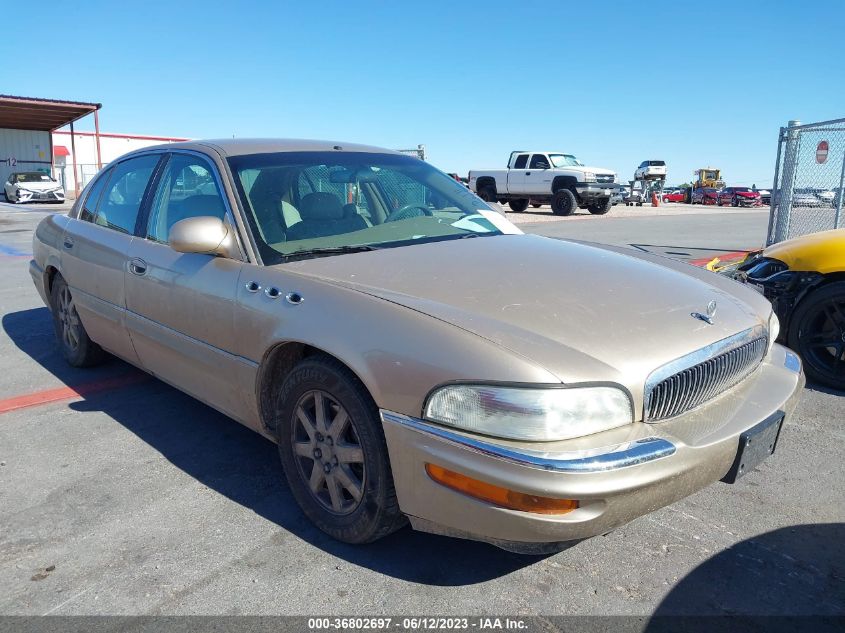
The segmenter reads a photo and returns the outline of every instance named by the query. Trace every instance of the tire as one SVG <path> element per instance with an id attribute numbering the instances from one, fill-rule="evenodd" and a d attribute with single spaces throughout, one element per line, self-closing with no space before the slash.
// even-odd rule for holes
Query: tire
<path id="1" fill-rule="evenodd" d="M 537 208 L 539 208 L 543 205 L 536 203 L 532 203 L 531 206 L 536 209 Z"/>
<path id="2" fill-rule="evenodd" d="M 739 205 L 736 195 L 732 199 L 731 206 L 734 207 L 738 207 Z"/>
<path id="3" fill-rule="evenodd" d="M 800 303 L 792 315 L 787 340 L 789 346 L 801 356 L 807 376 L 814 381 L 841 390 L 845 390 L 845 281 L 837 281 L 813 290 Z"/>
<path id="4" fill-rule="evenodd" d="M 478 195 L 483 200 L 486 202 L 497 202 L 496 192 L 494 188 L 487 186 L 482 188 Z"/>
<path id="5" fill-rule="evenodd" d="M 60 351 L 67 362 L 74 367 L 88 367 L 98 364 L 104 360 L 106 355 L 102 348 L 90 339 L 77 313 L 71 292 L 66 282 L 61 276 L 57 275 L 53 282 L 51 290 L 51 305 L 55 332 Z"/>
<path id="6" fill-rule="evenodd" d="M 554 193 L 551 204 L 553 212 L 556 215 L 566 216 L 571 215 L 578 206 L 577 200 L 574 193 L 568 189 L 560 189 Z"/>
<path id="7" fill-rule="evenodd" d="M 610 197 L 600 203 L 594 204 L 588 206 L 588 210 L 591 214 L 598 215 L 602 215 L 607 214 L 610 210 L 612 206 Z"/>
<path id="8" fill-rule="evenodd" d="M 349 369 L 333 358 L 321 355 L 307 358 L 298 364 L 285 379 L 278 394 L 274 413 L 280 458 L 292 493 L 303 512 L 320 530 L 340 541 L 353 544 L 371 543 L 403 526 L 407 522 L 399 507 L 378 409 L 366 389 Z M 332 428 L 343 411 L 347 420 L 340 430 Z M 318 422 L 320 408 L 323 412 L 323 423 Z M 345 450 L 340 454 L 341 439 Z M 317 482 L 313 489 L 309 481 Z M 318 409 L 317 400 L 323 403 Z"/>
<path id="9" fill-rule="evenodd" d="M 529 200 L 524 198 L 518 199 L 511 199 L 509 202 L 509 206 L 513 212 L 517 213 L 521 213 L 525 211 L 529 205 Z"/>
<path id="10" fill-rule="evenodd" d="M 719 197 L 717 197 L 716 204 L 716 206 L 721 207 L 722 205 L 721 198 Z"/>

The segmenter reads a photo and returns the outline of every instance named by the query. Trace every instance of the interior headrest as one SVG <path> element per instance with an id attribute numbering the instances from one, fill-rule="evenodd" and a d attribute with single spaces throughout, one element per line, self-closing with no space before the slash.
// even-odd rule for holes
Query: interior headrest
<path id="1" fill-rule="evenodd" d="M 334 220 L 343 218 L 343 206 L 340 200 L 336 195 L 326 192 L 316 192 L 307 195 L 302 198 L 299 209 L 300 214 L 303 220 Z"/>

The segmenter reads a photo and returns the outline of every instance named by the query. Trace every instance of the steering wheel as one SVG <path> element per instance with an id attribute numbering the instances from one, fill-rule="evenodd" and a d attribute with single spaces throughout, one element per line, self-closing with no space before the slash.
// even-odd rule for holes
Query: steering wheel
<path id="1" fill-rule="evenodd" d="M 384 223 L 407 219 L 414 217 L 427 216 L 433 216 L 433 212 L 425 205 L 418 203 L 409 203 L 393 211 L 385 218 Z M 418 210 L 415 212 L 411 212 L 414 210 Z"/>

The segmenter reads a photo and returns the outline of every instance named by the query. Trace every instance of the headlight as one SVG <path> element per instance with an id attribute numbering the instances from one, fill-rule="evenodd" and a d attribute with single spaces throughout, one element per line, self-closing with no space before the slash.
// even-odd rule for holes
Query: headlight
<path id="1" fill-rule="evenodd" d="M 584 178 L 585 182 L 596 182 L 596 177 L 595 173 L 589 172 L 585 172 L 584 174 Z"/>
<path id="2" fill-rule="evenodd" d="M 425 407 L 425 419 L 476 433 L 510 439 L 530 441 L 553 441 L 583 436 L 631 423 L 633 419 L 631 400 L 621 389 L 610 387 L 538 388 L 525 388 L 473 385 L 450 385 L 438 389 L 430 395 Z"/>
<path id="3" fill-rule="evenodd" d="M 780 328 L 779 320 L 773 310 L 770 316 L 768 326 L 769 335 L 769 339 L 768 343 L 770 349 L 778 337 Z"/>

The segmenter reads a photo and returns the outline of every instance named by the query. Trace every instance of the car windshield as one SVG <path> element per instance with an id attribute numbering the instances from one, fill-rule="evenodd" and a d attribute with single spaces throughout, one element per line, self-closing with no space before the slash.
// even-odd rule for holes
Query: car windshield
<path id="1" fill-rule="evenodd" d="M 748 187 L 735 187 L 734 186 L 733 191 L 738 192 L 751 192 L 752 190 Z"/>
<path id="2" fill-rule="evenodd" d="M 290 152 L 236 156 L 229 159 L 241 201 L 263 260 L 268 265 L 295 259 L 469 237 L 490 236 L 520 232 L 513 225 L 458 182 L 424 162 L 412 157 L 390 154 L 336 151 L 332 152 Z"/>
<path id="3" fill-rule="evenodd" d="M 573 155 L 561 154 L 550 154 L 549 156 L 552 163 L 555 167 L 578 166 L 583 166 L 581 162 Z"/>
<path id="4" fill-rule="evenodd" d="M 53 180 L 49 175 L 39 172 L 26 172 L 22 173 L 18 173 L 15 177 L 16 182 L 52 182 Z"/>

